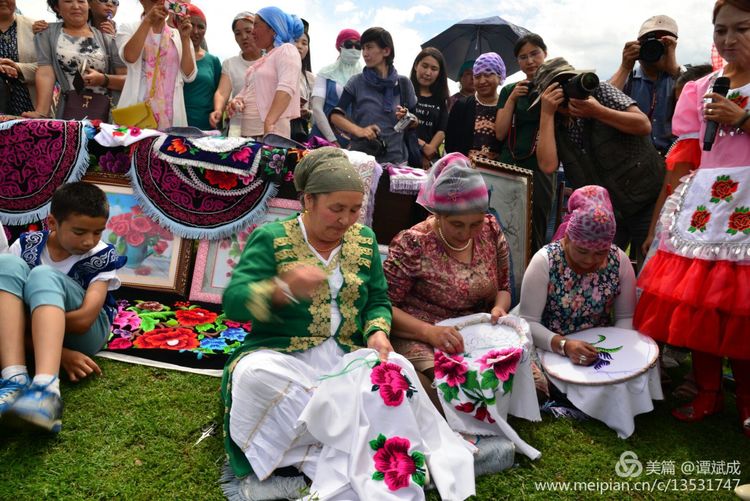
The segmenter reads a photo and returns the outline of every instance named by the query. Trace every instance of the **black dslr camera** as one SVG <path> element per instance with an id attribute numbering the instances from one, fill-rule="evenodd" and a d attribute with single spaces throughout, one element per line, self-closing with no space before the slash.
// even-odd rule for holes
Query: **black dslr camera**
<path id="1" fill-rule="evenodd" d="M 663 43 L 657 35 L 647 35 L 644 39 L 640 41 L 640 50 L 638 59 L 647 63 L 655 63 L 663 56 L 666 50 Z"/>
<path id="2" fill-rule="evenodd" d="M 594 93 L 599 88 L 599 78 L 594 72 L 586 72 L 575 75 L 563 75 L 559 78 L 555 80 L 560 83 L 562 89 L 566 100 L 571 99 L 586 99 Z"/>

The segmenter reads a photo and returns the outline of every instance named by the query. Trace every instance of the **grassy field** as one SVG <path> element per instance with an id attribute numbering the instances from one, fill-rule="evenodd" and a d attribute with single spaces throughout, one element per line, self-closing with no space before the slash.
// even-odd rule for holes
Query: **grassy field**
<path id="1" fill-rule="evenodd" d="M 62 432 L 56 437 L 44 437 L 0 429 L 0 500 L 77 499 L 110 499 L 145 500 L 166 499 L 215 500 L 223 498 L 218 482 L 224 458 L 221 433 L 194 445 L 204 428 L 212 422 L 220 423 L 219 379 L 97 359 L 105 375 L 79 385 L 63 383 L 62 392 L 66 407 Z M 674 401 L 658 402 L 655 412 L 636 418 L 636 433 L 628 440 L 619 440 L 613 431 L 594 421 L 578 422 L 544 416 L 542 424 L 512 419 L 510 424 L 532 445 L 542 451 L 542 459 L 532 463 L 517 455 L 518 465 L 510 470 L 478 479 L 476 499 L 578 499 L 596 496 L 596 492 L 543 492 L 534 482 L 594 482 L 594 490 L 606 482 L 622 480 L 615 474 L 615 464 L 623 451 L 634 451 L 643 464 L 643 474 L 635 480 L 663 480 L 669 492 L 604 492 L 604 499 L 736 499 L 729 489 L 714 490 L 718 479 L 750 482 L 750 440 L 740 433 L 733 398 L 727 401 L 725 414 L 691 426 L 675 421 L 668 413 Z M 740 476 L 681 474 L 683 462 L 740 462 Z M 675 474 L 660 471 L 672 461 L 675 466 Z M 691 492 L 676 490 L 681 487 L 696 489 Z M 427 498 L 440 499 L 433 492 Z"/>

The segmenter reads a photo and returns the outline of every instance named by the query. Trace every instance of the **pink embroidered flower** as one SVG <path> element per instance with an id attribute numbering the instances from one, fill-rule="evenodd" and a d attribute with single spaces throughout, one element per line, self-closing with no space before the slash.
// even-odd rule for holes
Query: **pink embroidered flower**
<path id="1" fill-rule="evenodd" d="M 482 370 L 492 369 L 497 377 L 500 381 L 507 381 L 511 374 L 515 373 L 523 351 L 519 348 L 506 348 L 499 350 L 492 350 L 488 352 L 478 360 L 479 365 Z"/>
<path id="2" fill-rule="evenodd" d="M 372 391 L 378 391 L 386 406 L 399 406 L 403 401 L 406 392 L 411 396 L 409 380 L 402 374 L 402 368 L 396 364 L 385 362 L 375 366 L 371 372 L 370 377 L 373 387 Z"/>
<path id="3" fill-rule="evenodd" d="M 127 349 L 132 347 L 132 342 L 128 339 L 120 337 L 116 338 L 109 342 L 107 348 L 111 350 L 122 350 Z"/>
<path id="4" fill-rule="evenodd" d="M 486 421 L 491 424 L 496 422 L 491 416 L 488 411 L 486 405 L 482 405 L 476 409 L 475 419 L 482 421 Z"/>
<path id="5" fill-rule="evenodd" d="M 378 449 L 373 458 L 376 470 L 384 475 L 383 479 L 389 490 L 394 491 L 408 486 L 411 475 L 417 471 L 414 461 L 408 452 L 410 447 L 410 443 L 408 439 L 400 437 L 393 437 L 386 440 L 382 447 Z"/>
<path id="6" fill-rule="evenodd" d="M 130 130 L 130 134 L 132 137 L 136 137 L 140 135 L 142 131 L 140 128 L 136 127 L 132 127 L 128 130 Z"/>
<path id="7" fill-rule="evenodd" d="M 132 311 L 123 310 L 118 312 L 113 321 L 114 325 L 121 328 L 130 327 L 132 330 L 140 328 L 141 324 L 141 320 L 136 313 Z"/>
<path id="8" fill-rule="evenodd" d="M 458 386 L 466 381 L 466 374 L 468 370 L 468 366 L 464 362 L 463 357 L 456 355 L 448 357 L 441 351 L 436 351 L 434 359 L 434 370 L 436 378 L 445 378 L 447 384 L 452 387 Z"/>
<path id="9" fill-rule="evenodd" d="M 461 412 L 469 413 L 473 412 L 475 407 L 474 403 L 470 402 L 466 402 L 455 406 L 455 409 Z"/>
<path id="10" fill-rule="evenodd" d="M 251 158 L 252 151 L 249 147 L 244 147 L 239 150 L 234 152 L 231 156 L 233 161 L 238 162 L 248 163 Z"/>

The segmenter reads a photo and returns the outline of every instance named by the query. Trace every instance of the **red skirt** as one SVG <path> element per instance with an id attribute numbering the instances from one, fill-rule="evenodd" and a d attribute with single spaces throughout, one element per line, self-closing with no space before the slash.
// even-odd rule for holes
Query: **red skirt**
<path id="1" fill-rule="evenodd" d="M 636 308 L 633 326 L 639 331 L 663 342 L 729 358 L 750 359 L 750 263 L 721 260 L 709 260 L 684 257 L 660 249 L 648 263 L 639 276 L 638 285 L 643 291 Z"/>

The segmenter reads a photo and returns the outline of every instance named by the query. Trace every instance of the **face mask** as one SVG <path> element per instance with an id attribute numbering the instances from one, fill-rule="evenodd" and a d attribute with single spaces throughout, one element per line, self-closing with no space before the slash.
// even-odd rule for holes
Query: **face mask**
<path id="1" fill-rule="evenodd" d="M 361 56 L 361 50 L 353 49 L 355 48 L 350 49 L 342 48 L 340 54 L 340 58 L 343 64 L 352 65 L 357 63 Z"/>

